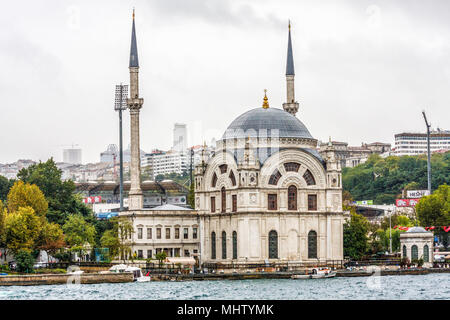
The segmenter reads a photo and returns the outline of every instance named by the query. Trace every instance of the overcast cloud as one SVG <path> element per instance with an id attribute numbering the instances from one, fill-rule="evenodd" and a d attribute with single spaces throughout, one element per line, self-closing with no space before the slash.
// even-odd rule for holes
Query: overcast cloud
<path id="1" fill-rule="evenodd" d="M 269 106 L 280 108 L 285 99 L 285 71 L 287 40 L 287 21 L 291 18 L 296 82 L 296 97 L 300 104 L 298 116 L 316 139 L 346 141 L 353 145 L 377 141 L 393 143 L 394 134 L 404 131 L 425 131 L 421 112 L 424 108 L 433 126 L 450 129 L 450 98 L 449 89 L 450 67 L 450 36 L 450 1 L 386 1 L 317 1 L 163 0 L 143 1 L 3 1 L 0 16 L 0 164 L 22 159 L 45 160 L 51 156 L 61 162 L 63 148 L 75 144 L 83 149 L 83 162 L 98 162 L 100 153 L 111 143 L 118 143 L 118 115 L 113 111 L 114 87 L 120 82 L 129 83 L 128 62 L 130 44 L 132 7 L 136 7 L 136 25 L 140 66 L 141 96 L 145 99 L 141 115 L 141 148 L 146 151 L 156 148 L 167 149 L 172 146 L 172 129 L 175 122 L 187 123 L 190 144 L 199 144 L 220 137 L 232 120 L 249 109 L 262 106 L 263 89 L 268 89 Z M 124 144 L 129 144 L 129 115 L 127 111 L 124 117 Z"/>

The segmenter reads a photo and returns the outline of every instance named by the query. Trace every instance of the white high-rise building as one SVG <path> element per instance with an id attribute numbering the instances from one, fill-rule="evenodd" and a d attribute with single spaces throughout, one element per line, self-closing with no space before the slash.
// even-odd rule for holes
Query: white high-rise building
<path id="1" fill-rule="evenodd" d="M 172 149 L 177 152 L 184 153 L 186 152 L 187 146 L 187 131 L 186 124 L 175 123 L 174 125 L 173 134 L 173 145 Z"/>
<path id="2" fill-rule="evenodd" d="M 82 164 L 81 155 L 82 150 L 79 148 L 71 148 L 69 149 L 64 149 L 63 152 L 63 161 L 64 163 L 77 164 Z"/>
<path id="3" fill-rule="evenodd" d="M 395 155 L 399 156 L 408 155 L 415 155 L 427 153 L 427 133 L 400 133 L 395 135 Z M 438 129 L 430 132 L 430 149 L 431 153 L 438 151 L 450 150 L 450 130 L 444 130 Z"/>

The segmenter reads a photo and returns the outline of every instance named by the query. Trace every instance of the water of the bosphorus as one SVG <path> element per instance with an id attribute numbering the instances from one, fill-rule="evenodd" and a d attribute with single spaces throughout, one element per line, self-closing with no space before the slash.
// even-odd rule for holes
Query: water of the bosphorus
<path id="1" fill-rule="evenodd" d="M 319 299 L 323 300 L 336 299 L 346 300 L 363 299 L 377 300 L 390 299 L 402 300 L 409 299 L 450 299 L 450 273 L 441 274 L 386 276 L 356 277 L 344 277 L 325 279 L 292 280 L 286 279 L 238 280 L 192 281 L 174 282 L 163 282 L 158 281 L 143 283 L 104 284 L 72 285 L 13 286 L 9 287 L 0 287 L 0 300 L 11 299 L 29 300 L 44 299 L 58 300 L 67 299 L 95 300 L 112 299 L 130 300 L 183 299 L 194 300 L 201 299 L 266 300 L 264 299 L 286 300 Z"/>

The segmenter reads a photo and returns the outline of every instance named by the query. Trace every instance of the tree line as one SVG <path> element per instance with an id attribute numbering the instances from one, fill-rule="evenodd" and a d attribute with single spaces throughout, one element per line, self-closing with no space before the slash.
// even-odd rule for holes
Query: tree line
<path id="1" fill-rule="evenodd" d="M 73 252 L 83 252 L 90 248 L 90 259 L 94 258 L 91 250 L 102 247 L 109 249 L 109 258 L 113 258 L 120 254 L 123 258 L 131 255 L 130 244 L 125 239 L 131 239 L 132 227 L 130 223 L 118 218 L 107 220 L 97 220 L 92 210 L 82 202 L 82 197 L 75 192 L 75 186 L 72 180 L 61 181 L 62 172 L 51 158 L 45 162 L 41 162 L 20 170 L 15 180 L 8 180 L 0 175 L 0 248 L 6 249 L 6 253 L 12 254 L 18 262 L 29 261 L 24 264 L 25 271 L 30 271 L 30 265 L 36 258 L 40 250 L 44 250 L 50 255 L 65 261 L 70 260 Z"/>

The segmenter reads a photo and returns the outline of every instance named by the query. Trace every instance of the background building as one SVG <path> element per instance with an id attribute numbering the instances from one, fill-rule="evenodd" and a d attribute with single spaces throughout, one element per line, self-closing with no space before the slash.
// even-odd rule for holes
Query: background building
<path id="1" fill-rule="evenodd" d="M 177 152 L 184 153 L 186 152 L 187 146 L 187 129 L 186 124 L 175 123 L 174 125 L 173 134 L 173 145 L 172 150 Z"/>
<path id="2" fill-rule="evenodd" d="M 411 133 L 403 132 L 395 135 L 395 149 L 394 154 L 398 156 L 409 155 L 415 155 L 427 153 L 427 133 Z M 432 130 L 430 133 L 430 148 L 431 152 L 443 151 L 450 150 L 450 130 L 442 130 L 438 128 L 437 130 Z"/>
<path id="3" fill-rule="evenodd" d="M 348 146 L 348 143 L 346 142 L 331 141 L 331 145 L 335 148 L 336 156 L 340 163 L 341 167 L 354 167 L 360 164 L 365 162 L 371 154 L 390 155 L 391 145 L 388 143 L 376 142 L 368 144 L 362 142 L 361 146 Z M 319 153 L 323 153 L 326 149 L 330 142 L 319 142 Z"/>
<path id="4" fill-rule="evenodd" d="M 82 150 L 79 148 L 69 148 L 63 150 L 63 161 L 64 163 L 75 164 L 81 164 L 82 162 Z"/>
<path id="5" fill-rule="evenodd" d="M 107 163 L 111 163 L 118 162 L 119 160 L 119 149 L 117 145 L 115 144 L 110 144 L 109 146 L 108 144 L 107 150 L 101 153 L 100 156 L 100 162 Z"/>
<path id="6" fill-rule="evenodd" d="M 144 208 L 151 208 L 167 204 L 175 205 L 185 207 L 189 207 L 187 203 L 187 198 L 188 190 L 179 184 L 171 180 L 164 180 L 160 182 L 150 181 L 145 181 L 141 183 L 144 199 L 143 204 Z M 120 200 L 119 187 L 119 183 L 112 181 L 105 181 L 103 182 L 97 182 L 75 183 L 76 188 L 76 192 L 80 194 L 84 197 L 101 197 L 101 202 L 107 204 L 117 204 L 117 210 L 119 207 Z M 124 181 L 124 200 L 128 199 L 128 193 L 130 189 L 130 181 Z M 124 201 L 126 207 L 128 201 Z"/>

